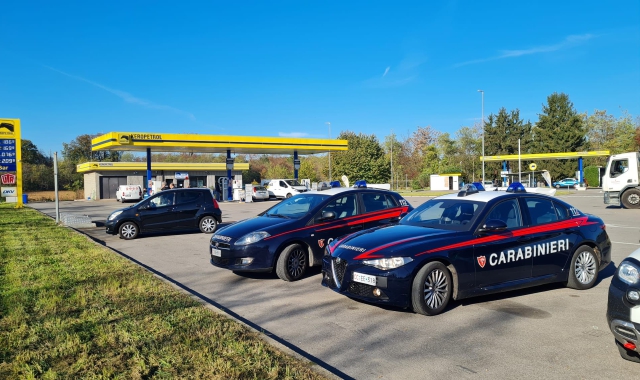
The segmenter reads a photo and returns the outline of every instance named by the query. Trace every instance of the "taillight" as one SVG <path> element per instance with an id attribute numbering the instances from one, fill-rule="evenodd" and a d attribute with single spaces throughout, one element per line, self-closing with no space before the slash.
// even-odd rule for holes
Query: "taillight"
<path id="1" fill-rule="evenodd" d="M 603 223 L 601 226 L 601 229 L 606 230 L 606 224 Z"/>
<path id="2" fill-rule="evenodd" d="M 214 199 L 213 198 L 213 202 L 214 208 L 219 208 L 218 202 Z"/>
<path id="3" fill-rule="evenodd" d="M 256 187 L 253 187 L 253 192 L 256 192 Z"/>

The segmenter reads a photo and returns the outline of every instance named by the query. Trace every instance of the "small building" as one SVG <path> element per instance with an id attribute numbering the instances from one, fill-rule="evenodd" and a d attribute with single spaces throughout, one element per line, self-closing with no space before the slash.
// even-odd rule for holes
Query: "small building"
<path id="1" fill-rule="evenodd" d="M 146 189 L 149 180 L 161 182 L 168 185 L 172 183 L 177 187 L 203 187 L 214 188 L 220 178 L 227 178 L 226 163 L 174 163 L 154 162 L 152 168 L 152 175 L 150 179 L 147 178 L 147 165 L 143 162 L 87 162 L 77 165 L 77 173 L 84 173 L 84 197 L 94 199 L 115 199 L 117 190 L 120 185 L 140 185 Z M 242 171 L 249 169 L 249 163 L 235 163 L 231 172 L 234 182 L 242 184 Z"/>
<path id="2" fill-rule="evenodd" d="M 430 176 L 430 190 L 458 190 L 461 173 L 447 173 L 445 174 L 435 174 Z"/>

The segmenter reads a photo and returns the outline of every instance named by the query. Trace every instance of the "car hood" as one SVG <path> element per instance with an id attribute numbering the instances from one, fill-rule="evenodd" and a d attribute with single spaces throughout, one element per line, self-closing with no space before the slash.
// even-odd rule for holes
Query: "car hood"
<path id="1" fill-rule="evenodd" d="M 219 235 L 231 238 L 229 241 L 237 239 L 251 232 L 265 231 L 273 235 L 283 229 L 288 229 L 292 228 L 291 224 L 296 223 L 298 219 L 289 219 L 277 217 L 260 216 L 240 221 L 225 227 L 218 231 L 214 236 Z"/>
<path id="2" fill-rule="evenodd" d="M 411 257 L 416 255 L 441 246 L 450 241 L 453 236 L 467 233 L 465 232 L 437 229 L 406 225 L 393 225 L 367 230 L 350 235 L 331 244 L 330 248 L 332 256 L 350 260 L 373 259 L 387 257 Z"/>

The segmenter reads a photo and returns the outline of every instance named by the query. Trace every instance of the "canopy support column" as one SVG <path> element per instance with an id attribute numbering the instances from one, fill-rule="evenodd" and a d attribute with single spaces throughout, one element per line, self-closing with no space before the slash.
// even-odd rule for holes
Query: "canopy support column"
<path id="1" fill-rule="evenodd" d="M 298 158 L 298 154 L 297 150 L 295 151 L 294 152 L 294 179 L 297 180 L 299 175 L 298 174 L 300 166 L 300 162 Z"/>
<path id="2" fill-rule="evenodd" d="M 232 176 L 233 160 L 231 157 L 231 150 L 227 148 L 227 173 L 228 187 L 227 191 L 228 197 L 227 199 L 232 200 L 233 198 L 233 187 Z"/>
<path id="3" fill-rule="evenodd" d="M 147 174 L 147 180 L 148 182 L 147 187 L 147 191 L 148 195 L 152 195 L 153 189 L 153 184 L 151 166 L 151 148 L 147 148 L 146 151 Z"/>

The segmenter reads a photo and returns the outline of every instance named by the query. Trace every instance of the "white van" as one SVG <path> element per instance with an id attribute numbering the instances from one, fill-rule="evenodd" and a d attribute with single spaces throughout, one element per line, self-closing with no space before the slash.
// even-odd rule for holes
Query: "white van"
<path id="1" fill-rule="evenodd" d="M 269 183 L 268 187 L 268 191 L 278 198 L 289 198 L 294 195 L 308 191 L 307 187 L 301 184 L 295 179 L 272 179 Z"/>
<path id="2" fill-rule="evenodd" d="M 139 201 L 143 199 L 143 191 L 141 185 L 120 185 L 117 191 L 116 197 L 117 201 L 125 202 L 126 201 Z"/>

